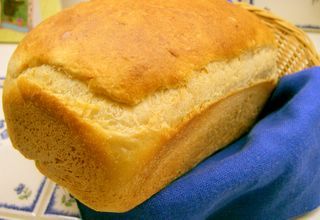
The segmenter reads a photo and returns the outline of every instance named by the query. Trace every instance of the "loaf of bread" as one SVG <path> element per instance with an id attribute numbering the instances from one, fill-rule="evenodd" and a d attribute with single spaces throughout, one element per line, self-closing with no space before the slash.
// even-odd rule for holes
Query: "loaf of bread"
<path id="1" fill-rule="evenodd" d="M 34 160 L 39 170 L 51 179 L 69 190 L 72 195 L 91 208 L 99 211 L 124 212 L 136 207 L 213 153 L 232 142 L 250 129 L 277 82 L 276 65 L 276 52 L 273 34 L 258 18 L 246 11 L 224 0 L 93 0 L 69 8 L 46 20 L 30 32 L 19 45 L 10 61 L 3 94 L 3 104 L 9 135 L 14 146 L 27 158 Z"/>

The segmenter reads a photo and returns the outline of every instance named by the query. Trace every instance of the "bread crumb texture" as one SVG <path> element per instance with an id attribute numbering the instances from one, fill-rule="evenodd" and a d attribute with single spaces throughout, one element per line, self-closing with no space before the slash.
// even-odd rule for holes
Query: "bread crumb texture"
<path id="1" fill-rule="evenodd" d="M 194 71 L 187 84 L 174 89 L 168 89 L 159 91 L 149 96 L 142 102 L 134 106 L 130 106 L 113 101 L 102 96 L 98 96 L 90 91 L 86 84 L 78 80 L 74 80 L 58 70 L 47 65 L 28 69 L 21 74 L 18 78 L 26 78 L 39 86 L 42 90 L 54 95 L 66 106 L 84 119 L 97 123 L 107 131 L 126 137 L 134 136 L 141 133 L 148 132 L 162 132 L 168 130 L 177 128 L 177 125 L 190 118 L 196 113 L 226 95 L 232 92 L 255 84 L 268 78 L 275 78 L 274 70 L 275 54 L 273 50 L 269 48 L 246 54 L 236 59 L 225 62 L 214 62 L 209 64 L 199 71 Z"/>

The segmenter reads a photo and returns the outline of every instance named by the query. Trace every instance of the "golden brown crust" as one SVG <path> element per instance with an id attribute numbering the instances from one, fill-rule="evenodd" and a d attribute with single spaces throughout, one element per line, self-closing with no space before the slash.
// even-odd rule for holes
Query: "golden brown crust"
<path id="1" fill-rule="evenodd" d="M 58 67 L 68 75 L 82 80 L 87 83 L 92 90 L 116 101 L 129 104 L 135 104 L 158 89 L 171 88 L 185 83 L 193 70 L 200 69 L 210 62 L 234 58 L 244 52 L 273 45 L 273 36 L 266 26 L 261 23 L 255 16 L 244 10 L 223 0 L 183 0 L 96 0 L 87 3 L 83 3 L 62 12 L 45 21 L 31 32 L 21 43 L 12 58 L 9 67 L 9 74 L 15 77 L 28 67 L 37 66 L 47 64 Z"/>
<path id="2" fill-rule="evenodd" d="M 251 126 L 275 85 L 274 81 L 261 83 L 246 89 L 235 92 L 196 114 L 177 129 L 174 133 L 168 134 L 155 146 L 146 146 L 142 148 L 134 148 L 132 152 L 123 152 L 109 143 L 108 135 L 98 124 L 90 123 L 74 112 L 70 111 L 60 99 L 43 90 L 26 78 L 22 76 L 15 80 L 6 80 L 3 98 L 5 104 L 4 108 L 9 134 L 14 146 L 27 157 L 36 161 L 37 166 L 42 173 L 68 189 L 78 199 L 93 209 L 100 211 L 123 212 L 131 209 L 147 199 L 166 185 L 194 166 L 209 155 L 237 138 Z"/>

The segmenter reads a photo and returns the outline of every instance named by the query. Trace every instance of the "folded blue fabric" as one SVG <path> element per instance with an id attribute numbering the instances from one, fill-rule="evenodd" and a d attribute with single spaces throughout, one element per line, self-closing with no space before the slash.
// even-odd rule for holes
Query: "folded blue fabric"
<path id="1" fill-rule="evenodd" d="M 286 219 L 306 213 L 320 205 L 320 66 L 294 74 L 283 77 L 268 103 L 259 121 L 249 133 L 223 150 L 211 156 L 189 172 L 136 208 L 126 213 L 117 214 L 113 213 L 102 213 L 96 212 L 78 203 L 80 210 L 83 219 L 198 219 L 272 219 Z"/>

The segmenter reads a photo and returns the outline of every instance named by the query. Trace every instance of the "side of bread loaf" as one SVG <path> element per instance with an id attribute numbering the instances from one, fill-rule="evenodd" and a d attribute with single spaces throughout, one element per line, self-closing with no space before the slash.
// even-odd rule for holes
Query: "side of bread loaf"
<path id="1" fill-rule="evenodd" d="M 83 13 L 89 18 L 80 22 L 73 33 L 67 13 L 61 13 L 40 25 L 21 44 L 11 59 L 3 93 L 4 110 L 10 137 L 15 148 L 28 158 L 35 160 L 38 169 L 45 175 L 65 187 L 79 200 L 94 209 L 100 211 L 123 212 L 133 208 L 144 201 L 214 152 L 229 144 L 250 128 L 273 89 L 276 83 L 274 39 L 271 32 L 253 16 L 221 0 L 186 1 L 184 7 L 177 0 L 170 0 L 165 3 L 157 0 L 147 1 L 112 0 L 104 1 L 97 0 L 68 10 L 69 14 Z M 189 21 L 194 25 L 199 25 L 198 29 L 188 29 L 191 36 L 188 50 L 188 41 L 176 48 L 170 44 L 185 40 L 169 35 L 166 31 L 150 36 L 148 32 L 139 28 L 149 21 L 142 19 L 140 15 L 148 15 L 160 6 L 159 13 L 168 16 L 173 14 L 172 18 L 188 14 L 203 13 L 196 23 Z M 137 54 L 120 53 L 117 48 L 121 42 L 116 39 L 103 42 L 104 29 L 95 42 L 97 23 L 102 25 L 104 21 L 109 22 L 105 29 L 112 27 L 114 35 L 128 36 L 133 33 L 138 34 L 140 38 L 120 38 L 127 45 L 143 42 L 144 46 L 156 50 L 152 51 L 144 49 Z M 168 63 L 168 68 L 162 69 L 165 65 L 157 46 L 163 49 L 164 45 L 153 44 L 167 41 L 175 58 Z M 115 28 L 114 23 L 119 21 L 119 16 L 127 21 L 128 3 L 132 8 L 138 23 L 127 23 L 128 29 Z M 101 8 L 113 9 L 117 15 L 106 18 L 97 17 L 96 23 L 88 23 L 92 12 L 96 10 L 100 13 Z M 208 39 L 207 34 L 212 33 L 205 28 L 220 22 L 224 23 L 222 34 Z M 48 38 L 48 45 L 44 45 L 44 35 L 39 31 L 46 31 L 52 25 L 64 22 L 53 36 Z M 233 34 L 238 22 L 243 29 L 239 35 L 239 45 L 228 42 L 228 33 Z M 178 30 L 189 20 L 185 17 L 177 22 Z M 222 11 L 224 7 L 230 8 L 229 13 L 216 13 L 218 8 Z M 157 20 L 150 20 L 163 29 L 165 24 Z M 72 40 L 69 46 L 62 41 L 71 36 Z M 252 20 L 246 26 L 244 21 L 246 16 Z M 215 19 L 212 25 L 202 19 Z M 156 55 L 158 59 L 150 60 L 146 57 Z M 84 34 L 85 27 L 94 31 Z M 158 80 L 159 84 L 152 80 L 154 76 Z M 245 33 L 252 38 L 247 41 Z M 142 92 L 137 93 L 140 84 Z M 131 83 L 138 79 L 136 86 Z M 141 68 L 141 60 L 146 68 Z M 89 45 L 84 44 L 90 38 Z M 66 48 L 61 48 L 60 43 Z"/>
<path id="2" fill-rule="evenodd" d="M 34 160 L 41 172 L 65 187 L 84 203 L 98 210 L 125 211 L 133 207 L 146 199 L 209 155 L 232 141 L 248 130 L 262 107 L 275 84 L 276 77 L 272 58 L 265 55 L 273 56 L 273 51 L 268 49 L 252 56 L 247 54 L 226 63 L 212 63 L 208 66 L 219 67 L 199 74 L 185 86 L 174 90 L 160 91 L 137 106 L 124 106 L 92 94 L 82 82 L 71 79 L 49 66 L 45 66 L 28 69 L 16 79 L 7 80 L 4 96 L 6 118 L 13 145 L 27 157 Z M 238 75 L 234 82 L 229 81 L 231 77 Z"/>

